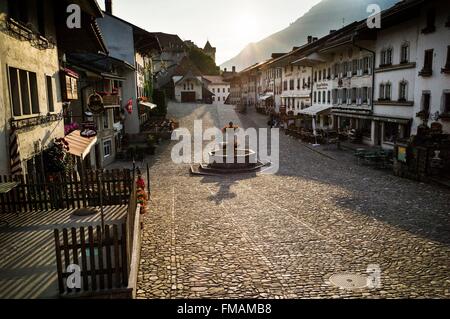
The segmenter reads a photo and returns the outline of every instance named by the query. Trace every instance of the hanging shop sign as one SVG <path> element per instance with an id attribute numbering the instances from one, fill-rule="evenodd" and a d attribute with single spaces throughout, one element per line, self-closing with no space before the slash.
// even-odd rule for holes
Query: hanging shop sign
<path id="1" fill-rule="evenodd" d="M 97 128 L 94 122 L 86 121 L 88 122 L 83 122 L 81 125 L 81 131 L 80 135 L 83 137 L 87 138 L 91 138 L 97 136 Z"/>
<path id="2" fill-rule="evenodd" d="M 88 106 L 91 112 L 95 114 L 102 114 L 104 111 L 104 106 L 103 99 L 100 94 L 95 93 L 91 95 L 90 95 L 88 99 Z"/>
<path id="3" fill-rule="evenodd" d="M 329 86 L 328 83 L 319 83 L 316 85 L 318 91 L 319 90 L 323 90 L 328 89 Z"/>

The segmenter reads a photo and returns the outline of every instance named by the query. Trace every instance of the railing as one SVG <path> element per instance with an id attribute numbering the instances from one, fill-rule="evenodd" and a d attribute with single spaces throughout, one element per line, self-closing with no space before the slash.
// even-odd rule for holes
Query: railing
<path id="1" fill-rule="evenodd" d="M 133 170 L 131 191 L 128 200 L 128 208 L 125 221 L 119 225 L 106 225 L 104 230 L 101 226 L 87 228 L 87 234 L 86 229 L 82 227 L 78 229 L 72 228 L 70 231 L 66 229 L 54 231 L 59 291 L 62 297 L 85 298 L 91 297 L 100 298 L 135 298 L 140 254 L 141 233 L 140 218 L 140 207 L 137 203 L 137 196 L 134 170 Z M 71 286 L 73 276 L 79 274 L 78 286 Z"/>
<path id="2" fill-rule="evenodd" d="M 113 171 L 95 172 L 88 172 L 79 176 L 76 172 L 66 175 L 61 174 L 43 179 L 37 178 L 31 175 L 11 176 L 0 176 L 0 182 L 17 182 L 18 184 L 14 189 L 7 194 L 0 194 L 0 213 L 18 213 L 37 210 L 66 209 L 75 209 L 85 207 L 94 207 L 100 205 L 100 192 L 103 196 L 102 201 L 104 206 L 113 205 L 125 205 L 129 203 L 129 197 L 132 192 L 133 185 L 132 180 L 133 176 L 131 170 L 111 170 Z"/>
<path id="3" fill-rule="evenodd" d="M 22 119 L 10 119 L 11 128 L 12 127 L 18 129 L 22 129 L 43 125 L 49 124 L 53 122 L 62 121 L 63 117 L 62 113 L 58 113 L 60 114 L 52 114 L 33 116 L 28 118 Z"/>

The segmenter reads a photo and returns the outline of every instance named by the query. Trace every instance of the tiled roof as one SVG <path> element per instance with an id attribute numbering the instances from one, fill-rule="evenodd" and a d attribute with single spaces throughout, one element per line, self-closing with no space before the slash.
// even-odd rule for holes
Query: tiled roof
<path id="1" fill-rule="evenodd" d="M 225 82 L 223 77 L 221 76 L 202 76 L 208 81 L 212 83 L 210 84 L 229 84 Z"/>

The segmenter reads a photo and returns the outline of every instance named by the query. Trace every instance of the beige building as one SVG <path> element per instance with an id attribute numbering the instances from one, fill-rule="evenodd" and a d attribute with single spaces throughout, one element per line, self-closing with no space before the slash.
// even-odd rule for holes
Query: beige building
<path id="1" fill-rule="evenodd" d="M 0 1 L 0 23 L 2 27 L 0 33 L 0 150 L 0 174 L 10 174 L 10 145 L 9 136 L 12 127 L 16 127 L 22 168 L 23 173 L 27 170 L 27 161 L 31 165 L 34 156 L 40 152 L 41 148 L 46 148 L 57 138 L 64 136 L 64 124 L 61 117 L 62 106 L 59 85 L 59 68 L 58 51 L 54 41 L 56 34 L 53 8 L 46 3 L 45 8 L 37 8 L 37 2 L 31 0 L 28 7 L 20 7 L 19 2 L 11 1 Z M 34 41 L 23 40 L 25 36 L 32 36 Z M 45 11 L 46 19 L 39 13 Z"/>
<path id="2" fill-rule="evenodd" d="M 81 12 L 80 19 L 81 23 L 89 24 L 90 27 L 69 29 L 65 20 L 68 1 L 58 1 L 57 4 L 47 1 L 40 2 L 29 0 L 9 0 L 0 2 L 0 103 L 1 107 L 0 118 L 0 174 L 25 173 L 33 173 L 41 170 L 41 152 L 50 146 L 55 139 L 64 137 L 63 103 L 77 98 L 77 80 L 66 76 L 61 71 L 66 52 L 80 50 L 104 51 L 104 46 L 93 18 L 102 16 L 102 12 L 94 0 L 80 2 Z M 11 165 L 11 157 L 17 165 Z M 14 131 L 15 135 L 10 134 Z"/>

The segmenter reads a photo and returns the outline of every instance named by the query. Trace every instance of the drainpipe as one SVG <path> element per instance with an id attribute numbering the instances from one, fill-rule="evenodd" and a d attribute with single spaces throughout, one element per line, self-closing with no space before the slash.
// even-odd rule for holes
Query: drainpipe
<path id="1" fill-rule="evenodd" d="M 372 60 L 372 93 L 371 98 L 372 96 L 371 103 L 371 110 L 373 114 L 374 108 L 375 88 L 375 68 L 376 56 L 376 52 L 366 48 L 360 46 L 355 43 L 355 37 L 353 34 L 352 39 L 352 45 L 360 49 L 360 50 L 364 50 L 372 54 L 373 59 Z"/>
<path id="2" fill-rule="evenodd" d="M 311 89 L 311 95 L 310 99 L 311 101 L 311 105 L 309 106 L 313 106 L 313 95 L 314 79 L 314 66 L 311 66 L 311 80 L 310 84 L 311 86 L 310 91 Z"/>

